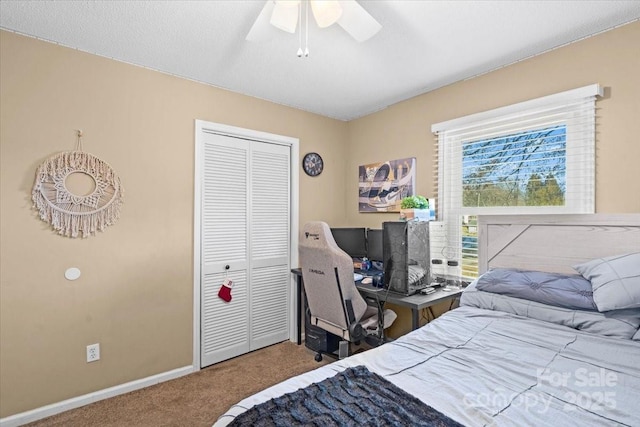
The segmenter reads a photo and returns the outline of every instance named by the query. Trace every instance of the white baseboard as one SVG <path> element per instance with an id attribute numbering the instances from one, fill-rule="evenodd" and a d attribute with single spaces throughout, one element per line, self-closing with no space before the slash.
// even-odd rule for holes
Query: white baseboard
<path id="1" fill-rule="evenodd" d="M 13 415 L 0 419 L 0 427 L 14 427 L 35 421 L 69 410 L 112 397 L 187 375 L 197 370 L 190 365 L 126 383 L 76 397 L 21 413 Z"/>

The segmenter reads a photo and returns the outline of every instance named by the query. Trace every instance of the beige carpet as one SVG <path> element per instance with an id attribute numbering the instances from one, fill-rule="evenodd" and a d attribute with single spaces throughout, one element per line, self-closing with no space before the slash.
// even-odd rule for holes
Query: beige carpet
<path id="1" fill-rule="evenodd" d="M 283 380 L 316 368 L 336 360 L 328 357 L 319 363 L 314 361 L 314 354 L 303 345 L 299 346 L 290 342 L 284 342 L 222 362 L 192 374 L 173 380 L 98 402 L 35 422 L 28 424 L 29 427 L 61 426 L 210 426 L 231 406 L 246 397 Z"/>

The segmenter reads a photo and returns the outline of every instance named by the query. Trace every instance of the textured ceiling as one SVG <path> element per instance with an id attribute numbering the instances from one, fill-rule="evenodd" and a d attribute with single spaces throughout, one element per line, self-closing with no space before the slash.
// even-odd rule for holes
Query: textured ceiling
<path id="1" fill-rule="evenodd" d="M 382 109 L 390 105 L 448 84 L 483 73 L 640 18 L 640 1 L 519 1 L 362 1 L 358 2 L 382 25 L 382 30 L 368 41 L 357 43 L 337 24 L 323 30 L 310 25 L 309 36 L 310 58 L 297 58 L 298 36 L 271 28 L 267 38 L 260 42 L 246 42 L 245 37 L 264 6 L 264 1 L 44 1 L 0 0 L 0 27 L 95 54 L 146 67 L 340 120 L 351 120 Z"/>

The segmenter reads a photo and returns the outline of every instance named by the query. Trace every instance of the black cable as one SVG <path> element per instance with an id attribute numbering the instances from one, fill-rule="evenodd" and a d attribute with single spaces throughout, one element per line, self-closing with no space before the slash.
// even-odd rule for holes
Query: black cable
<path id="1" fill-rule="evenodd" d="M 337 286 L 339 291 L 340 297 L 342 303 L 345 320 L 347 327 L 348 330 L 350 325 L 350 324 L 345 300 L 343 296 L 342 290 L 340 284 L 338 269 L 337 267 L 334 267 L 335 274 Z"/>

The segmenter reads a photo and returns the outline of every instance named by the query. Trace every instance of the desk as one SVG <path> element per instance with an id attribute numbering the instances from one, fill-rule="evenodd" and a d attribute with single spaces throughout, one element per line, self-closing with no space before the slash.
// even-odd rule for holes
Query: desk
<path id="1" fill-rule="evenodd" d="M 385 289 L 357 283 L 356 287 L 362 295 L 371 298 L 376 298 L 380 301 L 388 302 L 400 306 L 410 308 L 412 312 L 412 330 L 419 328 L 419 316 L 420 310 L 430 307 L 438 303 L 449 300 L 453 300 L 461 295 L 462 289 L 446 291 L 441 288 L 437 288 L 436 292 L 428 295 L 424 295 L 419 293 L 413 295 L 407 296 L 397 293 L 389 291 Z"/>
<path id="2" fill-rule="evenodd" d="M 365 285 L 360 283 L 356 283 L 356 287 L 364 297 L 376 299 L 381 302 L 388 302 L 400 306 L 410 308 L 412 312 L 412 330 L 419 328 L 419 316 L 420 310 L 430 307 L 438 303 L 449 300 L 453 300 L 461 295 L 463 289 L 448 291 L 438 288 L 435 292 L 429 295 L 417 294 L 407 296 L 369 285 Z M 302 273 L 300 268 L 295 268 L 290 271 L 296 276 L 297 292 L 297 305 L 296 309 L 297 313 L 297 344 L 301 345 L 301 329 L 302 309 L 303 305 L 302 300 L 302 296 L 304 291 L 302 277 Z"/>

